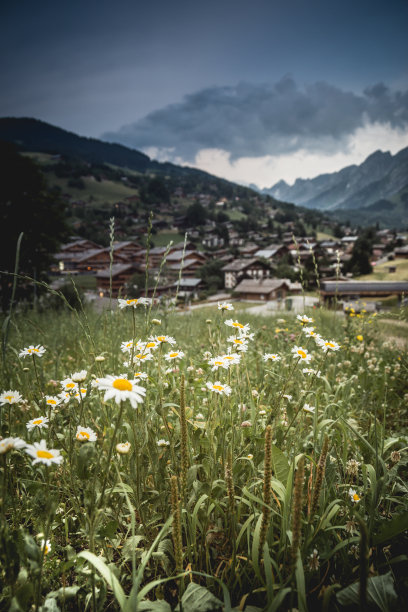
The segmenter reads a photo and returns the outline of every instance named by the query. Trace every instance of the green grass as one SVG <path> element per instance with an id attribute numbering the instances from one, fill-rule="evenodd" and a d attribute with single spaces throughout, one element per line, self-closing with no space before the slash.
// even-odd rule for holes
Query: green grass
<path id="1" fill-rule="evenodd" d="M 170 231 L 161 231 L 156 234 L 152 235 L 152 239 L 156 247 L 157 246 L 167 246 L 171 241 L 175 244 L 180 242 L 184 242 L 185 235 L 175 231 Z"/>
<path id="2" fill-rule="evenodd" d="M 60 187 L 63 193 L 69 193 L 72 200 L 83 200 L 88 201 L 90 195 L 93 199 L 93 203 L 115 203 L 129 196 L 137 195 L 137 190 L 130 188 L 124 184 L 107 180 L 96 181 L 93 177 L 81 177 L 86 187 L 82 190 L 68 185 L 68 179 L 56 177 L 52 172 L 47 175 L 50 186 L 56 185 Z"/>
<path id="3" fill-rule="evenodd" d="M 356 280 L 372 280 L 370 281 L 380 280 L 395 281 L 408 280 L 408 259 L 396 259 L 394 260 L 379 264 L 373 267 L 373 273 L 368 275 L 363 275 L 359 277 L 356 277 Z M 396 266 L 396 272 L 391 273 L 387 270 L 392 266 Z"/>
<path id="4" fill-rule="evenodd" d="M 377 321 L 378 317 L 342 318 L 324 309 L 313 313 L 315 330 L 339 350 L 324 352 L 290 312 L 267 318 L 248 315 L 237 302 L 235 311 L 220 313 L 216 304 L 185 315 L 164 306 L 97 311 L 45 310 L 41 302 L 35 311 L 17 303 L 1 365 L 1 435 L 17 437 L 31 445 L 43 439 L 48 453 L 63 460 L 59 465 L 33 464 L 33 458 L 22 448 L 0 453 L 0 559 L 0 609 L 46 609 L 85 610 L 123 610 L 147 609 L 170 612 L 181 598 L 184 612 L 197 612 L 197 600 L 216 597 L 225 603 L 216 606 L 236 611 L 243 600 L 252 612 L 297 610 L 323 612 L 321 592 L 326 592 L 326 610 L 343 610 L 333 595 L 353 584 L 358 596 L 358 579 L 366 571 L 357 554 L 359 547 L 370 554 L 367 588 L 370 597 L 378 592 L 377 577 L 397 611 L 395 589 L 401 601 L 406 597 L 407 497 L 407 355 L 400 345 L 383 341 L 399 331 L 398 322 Z M 128 364 L 133 354 L 121 352 L 122 342 L 145 341 L 157 335 L 174 337 L 176 345 L 163 344 L 151 352 L 152 359 Z M 81 386 L 87 392 L 53 408 L 46 404 L 46 396 L 57 396 L 63 388 L 60 382 L 85 369 Z M 211 357 L 227 356 L 245 341 L 236 323 L 249 326 L 247 348 L 236 365 L 212 370 Z M 133 408 L 123 392 L 137 371 L 148 375 L 138 379 L 140 403 Z M 108 374 L 114 377 L 119 403 L 107 397 L 97 386 Z M 32 344 L 46 347 L 43 357 L 21 357 L 19 352 Z M 88 428 L 97 435 L 95 442 L 80 441 L 76 434 Z M 47 417 L 49 427 L 28 429 L 26 423 Z M 116 444 L 129 442 L 129 453 L 118 454 Z M 10 405 L 10 398 L 17 390 L 23 398 Z M 50 540 L 50 550 L 45 555 L 40 541 Z M 281 359 L 265 361 L 264 355 L 273 353 Z M 303 373 L 305 367 L 313 368 L 314 374 Z M 228 385 L 230 394 L 217 393 Z M 134 355 L 144 354 L 140 343 Z M 294 347 L 303 347 L 294 359 Z"/>
<path id="5" fill-rule="evenodd" d="M 247 217 L 247 215 L 241 211 L 236 209 L 224 211 L 222 211 L 227 213 L 231 221 L 237 221 L 248 218 Z"/>

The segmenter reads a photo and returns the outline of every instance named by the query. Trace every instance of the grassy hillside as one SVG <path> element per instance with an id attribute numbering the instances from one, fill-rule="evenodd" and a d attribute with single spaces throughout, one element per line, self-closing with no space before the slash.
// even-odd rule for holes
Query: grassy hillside
<path id="1" fill-rule="evenodd" d="M 355 279 L 357 280 L 384 281 L 397 281 L 408 280 L 408 259 L 397 259 L 390 261 L 373 266 L 373 273 L 369 275 L 363 275 Z M 388 272 L 391 265 L 396 267 L 396 271 L 392 273 Z"/>

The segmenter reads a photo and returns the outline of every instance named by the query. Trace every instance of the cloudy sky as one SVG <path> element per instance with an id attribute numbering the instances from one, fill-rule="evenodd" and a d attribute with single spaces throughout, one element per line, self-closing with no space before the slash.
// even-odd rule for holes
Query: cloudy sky
<path id="1" fill-rule="evenodd" d="M 81 135 L 102 138 L 146 151 L 153 158 L 194 166 L 241 183 L 270 186 L 282 178 L 288 182 L 337 170 L 352 163 L 360 163 L 377 148 L 394 153 L 408 145 L 408 4 L 407 0 L 208 0 L 204 2 L 152 0 L 145 2 L 137 0 L 51 0 L 8 2 L 0 6 L 0 87 L 0 116 L 22 116 L 38 118 Z"/>

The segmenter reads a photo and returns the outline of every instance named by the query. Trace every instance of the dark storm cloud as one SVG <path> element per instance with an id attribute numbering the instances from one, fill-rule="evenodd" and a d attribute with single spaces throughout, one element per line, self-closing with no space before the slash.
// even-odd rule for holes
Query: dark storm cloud
<path id="1" fill-rule="evenodd" d="M 289 76 L 272 85 L 242 83 L 234 87 L 216 87 L 208 88 L 186 96 L 181 103 L 170 105 L 149 114 L 144 118 L 132 124 L 124 126 L 117 131 L 103 134 L 106 140 L 118 142 L 139 149 L 154 147 L 161 149 L 172 149 L 174 154 L 191 161 L 199 150 L 207 148 L 223 149 L 231 153 L 232 158 L 285 154 L 304 148 L 310 151 L 334 152 L 346 146 L 349 137 L 358 128 L 368 123 L 389 123 L 392 127 L 402 128 L 408 124 L 408 92 L 393 92 L 383 84 L 377 84 L 367 89 L 361 94 L 345 91 L 326 82 L 318 82 L 301 87 Z"/>

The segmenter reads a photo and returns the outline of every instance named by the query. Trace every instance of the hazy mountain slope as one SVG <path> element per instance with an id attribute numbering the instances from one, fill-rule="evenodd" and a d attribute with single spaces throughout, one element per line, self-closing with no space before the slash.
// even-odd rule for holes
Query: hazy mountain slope
<path id="1" fill-rule="evenodd" d="M 359 209 L 367 207 L 379 200 L 392 198 L 408 184 L 408 147 L 393 156 L 388 152 L 376 151 L 371 155 L 359 166 L 354 165 L 344 168 L 338 172 L 320 175 L 312 179 L 297 179 L 293 186 L 289 186 L 284 181 L 280 181 L 270 188 L 262 191 L 276 198 L 278 198 L 311 208 L 317 208 L 323 210 L 352 209 Z"/>

